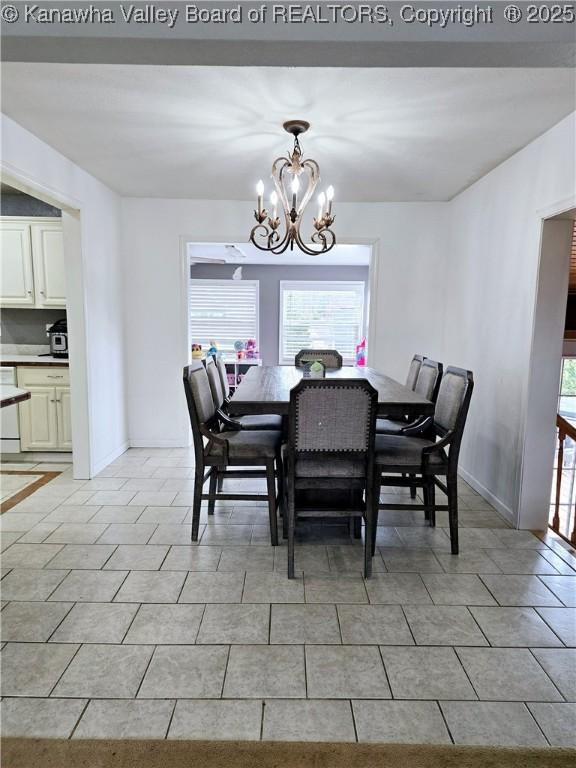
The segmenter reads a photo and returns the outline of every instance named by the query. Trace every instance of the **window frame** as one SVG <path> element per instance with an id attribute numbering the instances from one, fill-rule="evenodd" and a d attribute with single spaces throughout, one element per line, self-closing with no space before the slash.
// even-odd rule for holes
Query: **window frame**
<path id="1" fill-rule="evenodd" d="M 362 280 L 279 280 L 279 313 L 278 322 L 279 326 L 278 341 L 278 357 L 279 365 L 294 365 L 294 357 L 289 359 L 283 356 L 284 342 L 284 330 L 283 326 L 285 293 L 291 286 L 295 290 L 299 289 L 309 290 L 309 292 L 343 288 L 353 286 L 358 287 L 362 300 L 360 324 L 360 339 L 366 337 L 366 281 Z M 351 365 L 355 363 L 355 359 L 343 356 L 343 365 Z"/>
<path id="2" fill-rule="evenodd" d="M 192 334 L 190 309 L 191 303 L 192 283 L 208 283 L 212 285 L 225 285 L 229 286 L 236 285 L 245 285 L 249 284 L 255 287 L 255 324 L 256 332 L 255 336 L 258 349 L 260 353 L 260 281 L 257 279 L 243 279 L 240 281 L 236 281 L 229 278 L 202 278 L 190 277 L 188 288 L 188 305 L 187 309 L 188 315 L 188 323 L 189 345 L 194 342 Z M 223 351 L 224 357 L 235 354 L 234 350 L 230 351 Z M 219 340 L 216 338 L 216 343 L 219 344 Z M 207 351 L 203 349 L 203 352 Z M 246 341 L 246 339 L 241 340 Z"/>

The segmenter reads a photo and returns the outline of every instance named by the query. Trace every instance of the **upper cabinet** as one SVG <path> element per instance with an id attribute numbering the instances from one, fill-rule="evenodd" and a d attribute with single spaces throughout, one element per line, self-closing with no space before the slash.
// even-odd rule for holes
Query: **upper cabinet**
<path id="1" fill-rule="evenodd" d="M 46 218 L 0 217 L 0 269 L 1 273 L 0 300 L 0 307 L 66 308 L 66 301 L 62 225 L 60 219 Z"/>
<path id="2" fill-rule="evenodd" d="M 30 224 L 36 301 L 36 307 L 65 307 L 66 303 L 64 256 L 63 249 L 63 234 L 61 222 L 53 222 L 34 223 Z"/>
<path id="3" fill-rule="evenodd" d="M 1 293 L 0 302 L 3 307 L 29 307 L 35 305 L 30 228 L 30 225 L 22 220 L 8 219 L 0 219 L 0 274 L 1 280 L 0 289 Z"/>

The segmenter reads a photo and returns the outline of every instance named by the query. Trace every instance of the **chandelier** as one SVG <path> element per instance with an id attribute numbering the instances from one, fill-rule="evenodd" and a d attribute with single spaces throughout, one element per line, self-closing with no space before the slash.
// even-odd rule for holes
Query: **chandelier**
<path id="1" fill-rule="evenodd" d="M 253 213 L 257 222 L 250 234 L 250 242 L 261 250 L 281 254 L 289 248 L 293 250 L 295 245 L 307 255 L 318 255 L 330 251 L 336 243 L 336 237 L 330 228 L 334 220 L 332 213 L 332 203 L 335 190 L 330 186 L 318 195 L 318 215 L 313 220 L 313 231 L 310 237 L 311 244 L 305 244 L 300 231 L 303 214 L 315 191 L 320 179 L 318 163 L 311 159 L 305 159 L 299 141 L 299 136 L 310 128 L 310 124 L 302 120 L 293 120 L 283 123 L 284 129 L 294 137 L 294 146 L 292 152 L 275 160 L 272 166 L 271 176 L 275 187 L 270 196 L 270 212 L 264 208 L 264 185 L 261 179 L 257 185 L 257 210 Z M 281 207 L 281 216 L 277 215 L 279 203 Z"/>

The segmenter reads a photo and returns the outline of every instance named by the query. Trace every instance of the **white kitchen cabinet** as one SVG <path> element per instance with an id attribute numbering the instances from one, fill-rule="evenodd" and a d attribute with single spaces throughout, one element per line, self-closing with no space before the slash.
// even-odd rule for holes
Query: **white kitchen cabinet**
<path id="1" fill-rule="evenodd" d="M 30 391 L 31 398 L 19 405 L 20 437 L 20 446 L 22 451 L 71 451 L 72 444 L 69 374 L 68 367 L 38 367 L 17 367 L 18 386 Z"/>
<path id="2" fill-rule="evenodd" d="M 57 426 L 58 432 L 58 448 L 62 450 L 72 450 L 71 406 L 70 389 L 65 387 L 56 387 L 55 391 L 56 397 Z"/>
<path id="3" fill-rule="evenodd" d="M 66 304 L 65 273 L 63 242 L 63 232 L 60 220 L 55 222 L 32 223 L 30 227 L 32 248 L 36 307 L 42 308 L 57 307 L 65 308 Z"/>
<path id="4" fill-rule="evenodd" d="M 30 399 L 19 405 L 20 435 L 21 450 L 26 451 L 58 450 L 58 430 L 56 400 L 54 387 L 28 387 L 31 394 Z"/>
<path id="5" fill-rule="evenodd" d="M 1 248 L 0 257 L 2 282 L 0 297 L 0 306 L 5 307 L 66 308 L 65 273 L 62 224 L 59 218 L 31 217 L 0 217 Z"/>
<path id="6" fill-rule="evenodd" d="M 2 218 L 0 225 L 0 263 L 1 291 L 0 302 L 3 307 L 29 307 L 35 304 L 30 226 L 27 220 Z"/>

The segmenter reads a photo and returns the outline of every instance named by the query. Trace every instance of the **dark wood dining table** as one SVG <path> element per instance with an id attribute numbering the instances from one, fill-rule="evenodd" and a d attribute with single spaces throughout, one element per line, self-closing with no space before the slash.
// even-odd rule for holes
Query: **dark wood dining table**
<path id="1" fill-rule="evenodd" d="M 237 415 L 252 414 L 272 414 L 287 415 L 289 411 L 290 391 L 302 378 L 303 370 L 293 366 L 254 366 L 246 374 L 234 393 L 230 403 L 230 412 Z M 397 381 L 369 367 L 344 367 L 338 370 L 328 370 L 326 374 L 327 378 L 366 378 L 378 392 L 379 413 L 394 418 L 400 418 L 405 415 L 412 417 L 434 414 L 434 404 Z"/>

